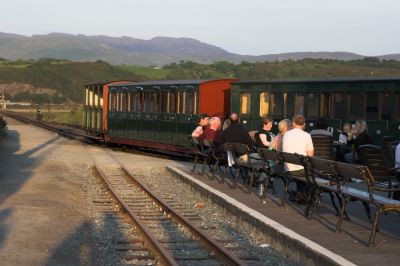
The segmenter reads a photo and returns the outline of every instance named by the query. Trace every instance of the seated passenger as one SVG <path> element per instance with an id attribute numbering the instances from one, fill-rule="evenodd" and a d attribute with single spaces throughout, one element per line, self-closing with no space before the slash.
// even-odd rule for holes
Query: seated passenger
<path id="1" fill-rule="evenodd" d="M 341 144 L 347 144 L 348 141 L 352 139 L 351 128 L 351 124 L 347 122 L 343 124 L 342 131 L 339 130 L 340 135 L 339 136 L 338 142 Z"/>
<path id="2" fill-rule="evenodd" d="M 206 127 L 204 132 L 205 134 L 205 139 L 215 141 L 219 141 L 220 136 L 221 132 L 220 128 L 221 124 L 221 121 L 219 117 L 211 117 L 209 121 L 209 126 Z"/>
<path id="3" fill-rule="evenodd" d="M 230 124 L 230 122 L 229 118 L 231 114 L 231 112 L 226 112 L 223 118 L 223 122 L 224 121 L 222 125 L 222 130 L 224 130 L 228 128 Z"/>
<path id="4" fill-rule="evenodd" d="M 207 114 L 201 114 L 198 119 L 198 125 L 194 130 L 191 135 L 194 138 L 200 139 L 200 140 L 204 139 L 205 136 L 204 135 L 205 128 L 209 123 L 209 115 Z"/>
<path id="5" fill-rule="evenodd" d="M 348 141 L 352 140 L 351 125 L 351 124 L 347 122 L 343 124 L 343 126 L 342 131 L 338 130 L 339 134 L 340 133 L 338 141 L 340 145 L 336 145 L 336 156 L 335 160 L 344 162 L 345 160 L 345 154 L 347 153 L 351 153 L 352 149 L 350 145 L 347 145 Z"/>
<path id="6" fill-rule="evenodd" d="M 239 118 L 237 114 L 236 113 L 232 113 L 229 119 L 230 121 L 230 126 L 222 132 L 221 137 L 221 143 L 241 143 L 246 144 L 248 145 L 250 149 L 252 149 L 254 145 L 254 143 L 249 134 L 247 130 L 242 127 L 239 123 Z"/>
<path id="7" fill-rule="evenodd" d="M 279 122 L 278 127 L 279 134 L 275 137 L 273 139 L 271 142 L 271 146 L 273 150 L 274 149 L 278 151 L 282 151 L 282 143 L 283 137 L 286 132 L 292 128 L 292 124 L 290 120 L 288 119 L 284 119 Z"/>
<path id="8" fill-rule="evenodd" d="M 305 124 L 305 120 L 304 116 L 300 115 L 295 115 L 292 120 L 293 129 L 286 132 L 283 137 L 282 146 L 282 151 L 288 153 L 295 153 L 310 156 L 314 156 L 314 148 L 311 136 L 310 134 L 304 131 Z M 297 187 L 297 191 L 291 192 L 289 199 L 291 200 L 295 200 L 300 203 L 305 203 L 308 197 L 307 195 L 308 189 L 306 183 L 298 181 L 296 181 Z M 304 168 L 303 166 L 286 163 L 285 162 L 284 167 L 286 172 L 291 172 L 296 175 L 297 174 L 304 174 Z"/>
<path id="9" fill-rule="evenodd" d="M 351 130 L 352 137 L 350 141 L 349 139 L 347 144 L 352 145 L 356 148 L 357 148 L 362 145 L 371 144 L 373 144 L 372 137 L 369 135 L 366 122 L 362 120 L 358 120 L 353 127 L 352 132 Z M 358 161 L 357 154 L 353 153 L 354 152 L 350 152 L 346 154 L 345 155 L 345 161 L 349 163 L 354 163 Z"/>
<path id="10" fill-rule="evenodd" d="M 272 139 L 275 137 L 274 135 L 271 131 L 273 123 L 273 119 L 269 116 L 267 116 L 263 118 L 263 126 L 255 135 L 255 142 L 257 147 L 260 148 L 269 148 L 271 144 Z"/>
<path id="11" fill-rule="evenodd" d="M 316 129 L 314 129 L 311 131 L 310 132 L 311 135 L 326 135 L 332 137 L 334 137 L 333 136 L 332 132 L 327 131 L 328 125 L 328 121 L 325 119 L 327 118 L 319 118 L 316 123 Z"/>

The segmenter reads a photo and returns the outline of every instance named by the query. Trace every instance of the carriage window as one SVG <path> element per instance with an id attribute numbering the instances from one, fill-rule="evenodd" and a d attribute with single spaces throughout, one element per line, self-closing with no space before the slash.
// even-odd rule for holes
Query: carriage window
<path id="1" fill-rule="evenodd" d="M 296 94 L 295 103 L 295 114 L 299 114 L 304 115 L 304 95 L 300 94 Z"/>
<path id="2" fill-rule="evenodd" d="M 144 94 L 143 107 L 143 111 L 149 113 L 147 112 L 152 112 L 152 104 L 151 93 L 149 92 L 145 92 Z"/>
<path id="3" fill-rule="evenodd" d="M 277 116 L 281 117 L 282 116 L 283 106 L 283 94 L 279 92 L 277 93 L 271 93 L 270 96 L 271 113 L 273 116 Z"/>
<path id="4" fill-rule="evenodd" d="M 349 100 L 348 104 L 349 108 L 349 117 L 355 119 L 363 119 L 364 95 L 363 93 L 358 92 L 356 93 L 350 93 L 349 96 Z"/>
<path id="5" fill-rule="evenodd" d="M 325 93 L 320 95 L 320 116 L 323 117 L 331 117 L 331 104 L 330 106 L 331 99 L 331 95 L 327 93 Z"/>
<path id="6" fill-rule="evenodd" d="M 393 105 L 393 101 L 392 97 L 389 92 L 385 92 L 380 94 L 380 115 L 381 115 L 380 119 L 383 120 L 391 120 L 392 118 Z"/>
<path id="7" fill-rule="evenodd" d="M 318 116 L 318 95 L 314 93 L 308 93 L 306 99 L 307 116 L 310 117 L 314 117 Z"/>
<path id="8" fill-rule="evenodd" d="M 155 92 L 153 94 L 153 112 L 154 112 L 158 113 L 160 110 L 160 94 Z"/>
<path id="9" fill-rule="evenodd" d="M 135 110 L 135 93 L 133 92 L 128 93 L 130 94 L 130 112 L 134 112 Z"/>
<path id="10" fill-rule="evenodd" d="M 169 104 L 168 92 L 162 92 L 161 95 L 161 112 L 166 113 L 168 113 L 168 102 Z"/>
<path id="11" fill-rule="evenodd" d="M 177 108 L 177 112 L 181 114 L 184 114 L 185 112 L 185 92 L 178 92 L 177 95 L 178 100 L 177 103 L 178 107 Z"/>
<path id="12" fill-rule="evenodd" d="M 186 95 L 186 113 L 189 114 L 194 114 L 194 93 L 192 92 L 187 92 Z"/>
<path id="13" fill-rule="evenodd" d="M 170 113 L 176 113 L 176 97 L 174 92 L 171 92 L 167 95 L 169 95 L 169 109 L 168 109 Z"/>
<path id="14" fill-rule="evenodd" d="M 143 93 L 135 93 L 134 108 L 135 106 L 134 111 L 137 112 L 141 112 L 142 108 L 142 99 L 141 94 Z"/>
<path id="15" fill-rule="evenodd" d="M 333 92 L 332 97 L 333 117 L 336 119 L 344 119 L 345 117 L 345 103 L 344 94 L 340 92 L 336 93 L 334 93 Z"/>
<path id="16" fill-rule="evenodd" d="M 293 116 L 294 106 L 294 95 L 295 97 L 294 93 L 284 93 L 285 108 L 284 112 L 285 117 L 289 117 Z"/>
<path id="17" fill-rule="evenodd" d="M 259 113 L 260 117 L 263 117 L 269 114 L 269 94 L 268 92 L 264 92 L 260 94 L 260 109 Z"/>
<path id="18" fill-rule="evenodd" d="M 193 102 L 194 102 L 193 114 L 197 114 L 198 112 L 198 96 L 197 92 L 194 92 L 194 98 Z"/>
<path id="19" fill-rule="evenodd" d="M 251 106 L 251 94 L 249 93 L 242 93 L 240 97 L 240 114 L 244 115 L 249 114 L 250 114 Z"/>
<path id="20" fill-rule="evenodd" d="M 119 92 L 116 93 L 117 98 L 116 111 L 121 111 L 121 93 Z"/>
<path id="21" fill-rule="evenodd" d="M 378 100 L 379 100 L 377 92 L 367 92 L 366 95 L 366 120 L 377 120 L 378 118 Z"/>
<path id="22" fill-rule="evenodd" d="M 109 102 L 110 100 L 109 106 L 109 110 L 112 111 L 116 111 L 116 94 L 110 93 L 109 96 Z"/>
<path id="23" fill-rule="evenodd" d="M 128 107 L 128 97 L 127 93 L 121 93 L 121 111 L 126 112 Z"/>
<path id="24" fill-rule="evenodd" d="M 85 105 L 88 106 L 89 104 L 89 94 L 90 96 L 89 90 L 90 89 L 86 88 L 85 93 Z"/>

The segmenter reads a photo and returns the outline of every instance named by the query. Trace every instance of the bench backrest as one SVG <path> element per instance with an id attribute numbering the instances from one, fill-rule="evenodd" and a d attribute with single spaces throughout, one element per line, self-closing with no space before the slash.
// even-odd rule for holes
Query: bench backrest
<path id="1" fill-rule="evenodd" d="M 359 165 L 352 164 L 340 162 L 335 162 L 333 167 L 334 169 L 335 174 L 336 174 L 342 178 L 344 182 L 350 181 L 351 179 L 352 178 L 362 180 L 364 180 L 364 177 L 362 169 L 367 169 L 367 167 Z"/>
<path id="2" fill-rule="evenodd" d="M 367 144 L 368 145 L 363 145 L 359 146 L 359 154 L 361 158 L 360 158 L 363 164 L 368 167 L 372 174 L 376 179 L 384 179 L 390 176 L 387 170 L 386 164 L 380 147 L 375 145 Z"/>
<path id="3" fill-rule="evenodd" d="M 308 157 L 309 164 L 314 174 L 318 175 L 318 177 L 330 179 L 330 175 L 331 177 L 333 175 L 332 171 L 332 167 L 335 162 L 335 161 L 325 159 L 316 157 Z"/>
<path id="4" fill-rule="evenodd" d="M 298 165 L 304 166 L 303 156 L 298 154 L 289 153 L 283 152 L 281 152 L 281 158 L 284 163 L 288 163 Z"/>
<path id="5" fill-rule="evenodd" d="M 276 162 L 280 161 L 279 160 L 279 156 L 277 151 L 275 150 L 271 150 L 263 148 L 258 149 L 259 156 L 264 160 L 270 160 Z"/>
<path id="6" fill-rule="evenodd" d="M 248 145 L 241 143 L 225 143 L 224 146 L 226 150 L 232 152 L 234 156 L 240 156 L 245 154 L 249 154 L 250 153 L 250 149 L 249 149 Z"/>
<path id="7" fill-rule="evenodd" d="M 311 135 L 314 147 L 314 156 L 330 160 L 334 159 L 333 158 L 333 138 L 329 136 L 325 135 Z"/>

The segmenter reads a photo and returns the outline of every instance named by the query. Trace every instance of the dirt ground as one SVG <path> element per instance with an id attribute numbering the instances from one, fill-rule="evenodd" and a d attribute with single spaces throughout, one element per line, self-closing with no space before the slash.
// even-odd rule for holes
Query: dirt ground
<path id="1" fill-rule="evenodd" d="M 91 174 L 88 160 L 85 155 L 83 145 L 78 142 L 65 139 L 55 134 L 8 119 L 8 136 L 0 140 L 0 265 L 84 265 L 93 264 L 95 253 L 92 238 L 92 223 L 87 202 L 86 181 Z"/>
<path id="2" fill-rule="evenodd" d="M 8 125 L 8 135 L 0 140 L 0 265 L 122 265 L 133 264 L 124 260 L 117 248 L 118 237 L 123 237 L 123 232 L 115 232 L 118 222 L 108 216 L 104 216 L 93 207 L 92 201 L 97 191 L 95 178 L 92 174 L 90 152 L 101 152 L 101 147 L 86 146 L 77 141 L 66 139 L 50 132 L 9 119 L 7 119 Z M 125 162 L 133 167 L 149 169 L 156 167 L 162 168 L 173 163 L 171 160 L 115 151 L 123 157 Z"/>

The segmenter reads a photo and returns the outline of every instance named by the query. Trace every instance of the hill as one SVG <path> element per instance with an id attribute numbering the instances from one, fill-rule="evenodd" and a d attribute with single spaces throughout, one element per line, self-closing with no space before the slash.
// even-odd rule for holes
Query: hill
<path id="1" fill-rule="evenodd" d="M 83 97 L 83 84 L 103 82 L 111 80 L 142 80 L 146 78 L 129 71 L 112 66 L 107 63 L 102 61 L 90 62 L 71 62 L 63 60 L 45 59 L 35 61 L 31 60 L 27 61 L 1 62 L 0 67 L 0 84 L 22 84 L 19 86 L 5 86 L 10 89 L 21 90 L 21 87 L 26 88 L 26 83 L 34 86 L 28 90 L 24 89 L 18 93 L 11 91 L 3 91 L 10 96 L 17 97 L 18 100 L 32 100 L 36 102 L 50 101 L 55 102 L 70 101 L 81 102 Z M 55 93 L 49 93 L 49 90 L 55 90 Z M 38 94 L 43 95 L 38 98 Z"/>
<path id="2" fill-rule="evenodd" d="M 243 61 L 252 62 L 278 61 L 291 60 L 299 60 L 307 58 L 319 59 L 358 60 L 366 56 L 345 52 L 308 52 L 273 54 L 256 56 L 242 55 L 231 53 L 219 47 L 189 38 L 156 37 L 149 40 L 143 40 L 125 36 L 121 37 L 112 37 L 101 35 L 97 36 L 77 35 L 58 33 L 52 33 L 44 35 L 34 35 L 30 37 L 21 35 L 5 33 L 0 33 L 0 57 L 12 60 L 16 60 L 20 59 L 25 60 L 30 59 L 51 58 L 66 59 L 74 61 L 92 61 L 101 60 L 118 65 L 124 64 L 142 66 L 147 66 L 156 65 L 161 66 L 182 60 L 208 64 L 218 61 L 227 61 L 233 63 L 239 63 Z M 394 54 L 392 55 L 383 55 L 378 58 L 384 59 L 393 59 L 400 60 L 400 54 Z"/>
<path id="3" fill-rule="evenodd" d="M 5 93 L 7 99 L 12 99 L 20 101 L 31 101 L 35 103 L 44 103 L 49 101 L 56 103 L 68 101 L 81 102 L 83 97 L 83 84 L 104 82 L 114 80 L 151 80 L 174 79 L 200 79 L 219 78 L 258 79 L 262 80 L 269 79 L 327 78 L 336 77 L 400 77 L 400 61 L 390 60 L 380 60 L 376 58 L 364 58 L 359 60 L 352 60 L 348 61 L 327 59 L 306 59 L 295 61 L 291 60 L 257 63 L 243 62 L 239 64 L 235 64 L 225 61 L 221 61 L 210 64 L 201 64 L 190 61 L 181 61 L 158 68 L 123 65 L 119 66 L 113 66 L 103 61 L 89 62 L 73 62 L 66 60 L 51 59 L 6 61 L 0 61 L 0 93 Z"/>

